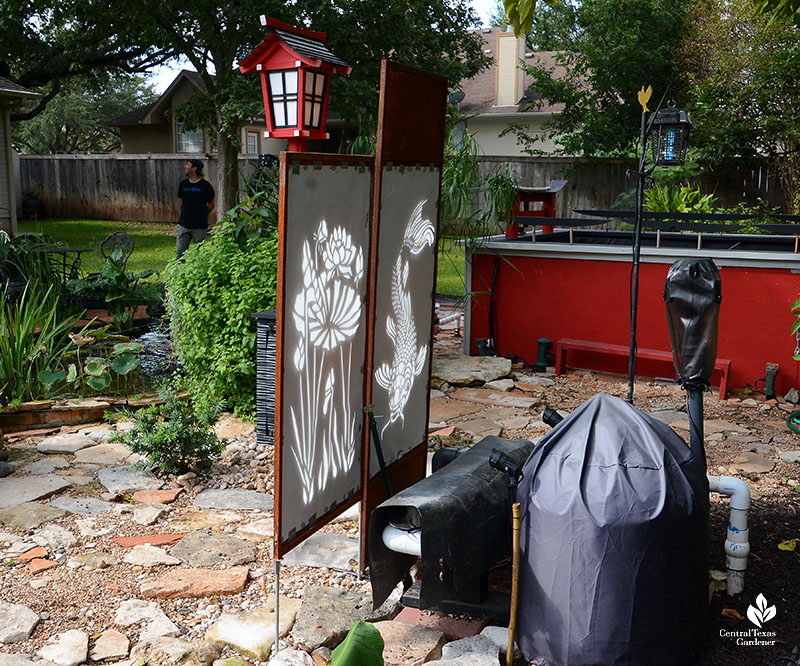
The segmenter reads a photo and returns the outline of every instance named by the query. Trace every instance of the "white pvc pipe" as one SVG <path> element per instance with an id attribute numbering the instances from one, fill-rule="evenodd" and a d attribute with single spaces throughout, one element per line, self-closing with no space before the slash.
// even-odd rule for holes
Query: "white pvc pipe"
<path id="1" fill-rule="evenodd" d="M 397 552 L 417 556 L 421 556 L 421 528 L 406 531 L 389 524 L 384 529 L 382 535 L 382 539 L 385 546 L 391 550 Z"/>
<path id="2" fill-rule="evenodd" d="M 708 475 L 710 491 L 729 496 L 731 511 L 725 544 L 726 564 L 728 569 L 727 580 L 727 591 L 729 595 L 734 596 L 742 592 L 744 585 L 744 575 L 750 550 L 747 520 L 750 503 L 750 490 L 746 483 L 740 479 L 733 477 Z"/>

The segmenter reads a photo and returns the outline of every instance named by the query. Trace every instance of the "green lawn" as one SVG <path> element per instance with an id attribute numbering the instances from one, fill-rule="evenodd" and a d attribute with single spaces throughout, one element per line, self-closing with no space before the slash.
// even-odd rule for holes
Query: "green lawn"
<path id="1" fill-rule="evenodd" d="M 168 260 L 175 256 L 175 225 L 171 224 L 93 220 L 46 220 L 34 222 L 20 222 L 18 226 L 19 232 L 42 233 L 45 237 L 75 248 L 89 248 L 93 250 L 82 255 L 81 269 L 85 273 L 99 271 L 102 264 L 98 246 L 106 236 L 118 230 L 126 231 L 134 241 L 134 251 L 127 265 L 127 270 L 136 273 L 151 269 L 162 271 Z M 464 248 L 455 246 L 452 240 L 443 239 L 440 245 L 436 293 L 460 297 L 464 297 Z"/>
<path id="2" fill-rule="evenodd" d="M 437 282 L 436 293 L 463 298 L 465 291 L 464 277 L 465 267 L 465 258 L 464 247 L 454 246 L 452 239 L 441 239 L 440 244 L 438 262 Z"/>
<path id="3" fill-rule="evenodd" d="M 134 250 L 127 264 L 127 271 L 137 273 L 150 269 L 163 270 L 168 260 L 175 257 L 175 225 L 154 223 L 93 220 L 46 220 L 34 222 L 19 222 L 18 232 L 27 232 L 42 233 L 45 238 L 49 238 L 73 248 L 89 248 L 93 251 L 81 255 L 81 268 L 84 273 L 99 272 L 103 262 L 98 247 L 104 238 L 115 231 L 122 230 L 128 233 L 134 242 Z"/>

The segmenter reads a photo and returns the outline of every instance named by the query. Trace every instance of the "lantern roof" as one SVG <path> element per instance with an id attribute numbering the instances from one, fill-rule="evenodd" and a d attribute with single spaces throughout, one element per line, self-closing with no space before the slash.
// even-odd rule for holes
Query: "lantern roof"
<path id="1" fill-rule="evenodd" d="M 279 48 L 283 49 L 309 64 L 316 65 L 321 61 L 333 65 L 335 70 L 347 73 L 352 69 L 349 65 L 326 48 L 324 44 L 326 33 L 294 27 L 266 16 L 261 16 L 261 23 L 267 27 L 267 36 L 261 44 L 239 63 L 239 68 L 242 73 L 248 73 L 267 61 L 275 52 Z"/>

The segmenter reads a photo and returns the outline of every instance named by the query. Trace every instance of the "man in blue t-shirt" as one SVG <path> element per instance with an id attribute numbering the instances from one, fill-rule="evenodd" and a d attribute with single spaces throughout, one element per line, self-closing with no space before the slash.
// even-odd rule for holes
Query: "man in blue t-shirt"
<path id="1" fill-rule="evenodd" d="M 203 161 L 196 159 L 190 159 L 184 165 L 184 170 L 187 177 L 179 184 L 178 197 L 181 201 L 181 209 L 177 229 L 177 255 L 179 259 L 192 240 L 198 244 L 206 238 L 208 231 L 208 215 L 214 208 L 215 193 L 213 187 L 203 177 Z"/>

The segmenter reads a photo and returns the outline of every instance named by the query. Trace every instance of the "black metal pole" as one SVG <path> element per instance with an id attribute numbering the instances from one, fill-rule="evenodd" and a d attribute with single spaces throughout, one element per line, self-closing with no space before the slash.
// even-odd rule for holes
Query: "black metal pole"
<path id="1" fill-rule="evenodd" d="M 687 408 L 690 426 L 690 448 L 703 474 L 706 474 L 706 459 L 704 447 L 703 398 L 703 387 L 687 386 Z"/>
<path id="2" fill-rule="evenodd" d="M 636 213 L 633 246 L 633 275 L 631 291 L 631 323 L 628 376 L 628 391 L 626 400 L 633 405 L 634 374 L 636 358 L 636 337 L 638 306 L 639 271 L 641 242 L 641 234 L 644 192 L 646 144 L 646 129 L 647 114 L 643 110 L 641 118 L 640 148 L 636 204 Z"/>

